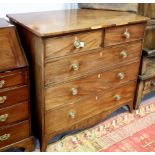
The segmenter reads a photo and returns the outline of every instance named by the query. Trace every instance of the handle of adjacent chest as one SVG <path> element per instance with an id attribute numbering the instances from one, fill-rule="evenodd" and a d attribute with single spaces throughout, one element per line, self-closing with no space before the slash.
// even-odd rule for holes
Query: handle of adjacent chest
<path id="1" fill-rule="evenodd" d="M 130 38 L 130 34 L 126 28 L 126 31 L 123 33 L 123 37 L 127 39 L 129 39 Z"/>
<path id="2" fill-rule="evenodd" d="M 0 102 L 1 104 L 5 102 L 7 98 L 7 96 L 0 96 Z"/>
<path id="3" fill-rule="evenodd" d="M 7 117 L 8 119 L 8 114 L 2 114 L 4 115 L 0 115 L 0 122 L 2 122 L 6 121 Z"/>
<path id="4" fill-rule="evenodd" d="M 3 134 L 5 135 L 0 136 L 0 141 L 4 141 L 8 140 L 11 136 L 11 134 Z"/>
<path id="5" fill-rule="evenodd" d="M 3 87 L 5 83 L 5 81 L 4 80 L 0 80 L 0 88 L 4 88 Z"/>

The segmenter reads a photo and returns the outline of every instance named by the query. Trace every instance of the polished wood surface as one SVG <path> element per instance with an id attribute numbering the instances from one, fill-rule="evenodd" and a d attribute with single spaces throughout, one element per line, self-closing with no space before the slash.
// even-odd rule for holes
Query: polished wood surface
<path id="1" fill-rule="evenodd" d="M 144 34 L 145 24 L 136 24 L 132 25 L 129 25 L 117 27 L 107 28 L 105 32 L 105 36 L 104 43 L 105 46 L 115 45 L 116 44 L 123 43 L 131 41 L 138 40 L 144 37 Z M 130 36 L 128 37 L 130 38 L 126 38 L 125 36 L 122 35 L 126 32 L 128 32 Z"/>
<path id="2" fill-rule="evenodd" d="M 122 105 L 124 102 L 128 103 L 128 102 L 133 100 L 133 95 L 135 88 L 135 84 L 136 83 L 132 82 L 127 85 L 123 86 L 120 88 L 112 89 L 103 93 L 98 94 L 96 93 L 92 94 L 91 97 L 88 98 L 75 103 L 76 104 L 69 104 L 55 110 L 52 110 L 48 112 L 45 118 L 46 119 L 45 124 L 46 132 L 49 134 L 53 132 L 54 131 L 59 131 L 59 129 L 67 128 L 69 126 L 73 126 L 71 125 L 75 124 L 81 120 L 92 116 L 102 112 L 103 111 L 107 111 L 118 106 L 118 105 Z M 69 113 L 71 112 L 75 113 L 75 118 L 70 117 Z M 115 95 L 120 95 L 120 100 L 115 100 Z"/>
<path id="3" fill-rule="evenodd" d="M 23 101 L 28 100 L 28 86 L 24 85 L 26 86 L 22 86 L 15 88 L 14 88 L 7 90 L 9 89 L 1 90 L 0 91 L 0 97 L 2 97 L 6 96 L 6 100 L 2 103 L 0 103 L 0 107 L 8 106 L 11 105 L 22 102 Z"/>
<path id="4" fill-rule="evenodd" d="M 0 128 L 0 137 L 6 134 L 10 134 L 9 138 L 5 140 L 1 141 L 0 142 L 0 147 L 3 147 L 15 142 L 17 142 L 25 138 L 28 138 L 30 134 L 30 130 L 29 132 L 30 128 L 29 123 L 28 121 L 23 121 L 25 122 L 20 122 L 20 123 L 4 127 L 5 128 Z"/>
<path id="5" fill-rule="evenodd" d="M 45 85 L 49 84 L 61 83 L 59 82 L 66 81 L 72 79 L 76 77 L 80 77 L 88 73 L 93 72 L 97 70 L 109 67 L 121 63 L 125 63 L 132 60 L 133 59 L 139 59 L 141 54 L 141 50 L 142 44 L 141 42 L 135 42 L 137 43 L 132 43 L 123 45 L 110 47 L 108 48 L 102 48 L 98 50 L 94 50 L 86 53 L 73 55 L 66 56 L 65 58 L 58 60 L 50 61 L 44 61 L 46 62 L 45 67 Z M 120 54 L 122 51 L 126 51 L 127 55 L 127 57 L 126 58 L 122 58 Z M 79 69 L 74 71 L 72 67 L 72 64 L 77 64 L 79 67 Z"/>
<path id="6" fill-rule="evenodd" d="M 95 30 L 97 31 L 93 31 L 84 33 L 79 33 L 71 35 L 66 35 L 66 36 L 50 38 L 46 39 L 45 46 L 46 49 L 45 58 L 49 59 L 50 58 L 60 57 L 63 56 L 75 53 L 80 53 L 78 52 L 85 51 L 100 48 L 102 43 L 102 30 Z M 84 47 L 80 48 L 76 48 L 74 45 L 74 41 L 76 40 L 81 41 L 84 43 Z"/>
<path id="7" fill-rule="evenodd" d="M 133 108 L 133 102 L 137 78 L 137 73 L 139 69 L 139 64 L 141 56 L 141 50 L 143 42 L 143 36 L 147 18 L 132 13 L 85 9 L 79 9 L 75 10 L 68 10 L 33 13 L 7 15 L 12 23 L 16 25 L 29 62 L 31 67 L 31 71 L 32 93 L 35 98 L 35 107 L 36 117 L 35 122 L 37 122 L 38 134 L 41 146 L 41 151 L 45 151 L 49 140 L 51 138 L 62 132 L 66 132 L 73 129 L 80 129 L 89 127 L 101 120 L 114 111 L 122 106 L 127 105 L 132 112 Z M 121 38 L 126 27 L 131 31 L 131 38 L 127 41 Z M 116 79 L 116 73 L 122 70 L 126 75 L 124 79 L 120 80 Z M 76 86 L 78 90 L 71 91 Z M 117 100 L 119 101 L 115 101 L 114 96 Z M 75 118 L 75 113 L 78 114 Z"/>
<path id="8" fill-rule="evenodd" d="M 0 87 L 1 85 L 0 89 L 2 89 L 15 86 L 19 86 L 28 84 L 28 79 L 27 75 L 28 77 L 28 72 L 27 68 L 23 69 L 24 68 L 17 70 L 12 70 L 4 72 L 1 72 L 0 75 Z M 3 82 L 4 80 L 4 84 L 2 84 Z"/>
<path id="9" fill-rule="evenodd" d="M 62 85 L 57 85 L 53 87 L 52 86 L 50 87 L 45 88 L 45 108 L 46 110 L 50 110 L 61 106 L 63 105 L 67 105 L 75 103 L 85 98 L 87 98 L 96 93 L 97 92 L 104 92 L 106 89 L 115 87 L 122 84 L 127 82 L 131 80 L 137 80 L 139 62 L 140 61 L 136 62 L 121 66 L 122 67 L 116 67 L 113 69 L 106 71 L 100 71 L 87 77 L 81 78 L 68 83 L 60 84 Z M 77 94 L 75 95 L 72 94 L 72 90 L 73 88 L 77 90 Z M 119 75 L 121 72 L 124 76 L 124 78 L 122 79 L 120 79 Z M 134 68 L 135 68 L 135 70 L 131 69 Z"/>
<path id="10" fill-rule="evenodd" d="M 44 36 L 55 35 L 73 32 L 103 28 L 107 27 L 116 26 L 146 21 L 149 19 L 146 17 L 141 16 L 133 13 L 114 11 L 95 10 L 87 9 L 73 9 L 71 10 L 62 10 L 54 11 L 40 12 L 17 14 L 8 14 L 7 17 L 16 23 L 17 23 L 23 26 L 28 30 L 34 33 L 39 36 Z"/>
<path id="11" fill-rule="evenodd" d="M 25 102 L 15 105 L 0 109 L 0 117 L 5 116 L 3 115 L 8 115 L 6 119 L 7 120 L 0 120 L 0 126 L 8 124 L 17 122 L 22 121 L 28 119 L 29 119 L 28 108 L 28 103 L 26 102 Z"/>
<path id="12" fill-rule="evenodd" d="M 3 19 L 0 19 L 0 52 L 1 56 L 0 67 L 0 151 L 6 151 L 6 149 L 14 149 L 17 147 L 16 143 L 20 144 L 25 150 L 30 151 L 34 148 L 34 141 L 32 141 L 31 128 L 30 102 L 29 91 L 29 72 L 27 60 L 19 39 L 18 33 L 17 32 L 15 26 L 8 22 Z M 28 138 L 30 140 L 25 140 Z"/>

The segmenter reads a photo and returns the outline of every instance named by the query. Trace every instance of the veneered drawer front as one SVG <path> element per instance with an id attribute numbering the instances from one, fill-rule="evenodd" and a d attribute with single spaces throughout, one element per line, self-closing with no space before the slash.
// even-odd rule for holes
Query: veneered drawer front
<path id="1" fill-rule="evenodd" d="M 68 35 L 64 36 L 49 38 L 45 40 L 45 48 L 46 52 L 45 54 L 45 58 L 49 58 L 60 57 L 66 55 L 68 55 L 74 53 L 78 53 L 83 51 L 90 50 L 94 49 L 99 48 L 101 47 L 102 31 L 103 30 L 95 30 L 97 31 L 86 32 L 75 34 Z M 80 42 L 82 47 L 80 47 L 78 49 L 78 45 L 80 46 Z M 74 40 L 76 44 L 77 42 L 77 45 L 74 45 Z"/>
<path id="2" fill-rule="evenodd" d="M 45 118 L 45 122 L 46 132 L 49 134 L 58 130 L 67 128 L 68 127 L 74 124 L 75 124 L 81 120 L 92 116 L 102 112 L 111 110 L 113 108 L 119 107 L 119 106 L 127 104 L 128 102 L 132 102 L 133 100 L 135 88 L 135 82 L 131 82 L 127 84 L 127 85 L 119 87 L 120 88 L 110 89 L 103 93 L 98 94 L 94 94 L 90 97 L 86 99 L 81 101 L 74 104 L 70 104 L 63 107 L 52 110 L 46 113 Z"/>
<path id="3" fill-rule="evenodd" d="M 136 80 L 139 68 L 139 61 L 126 65 L 121 67 L 115 67 L 114 69 L 106 71 L 101 71 L 92 75 L 67 83 L 52 87 L 49 87 L 45 88 L 45 109 L 48 110 L 64 105 L 66 105 L 77 102 L 82 99 L 88 96 L 97 92 L 101 92 L 108 88 L 114 87 L 129 81 L 132 80 Z M 134 67 L 134 71 L 133 69 Z"/>
<path id="4" fill-rule="evenodd" d="M 3 124 L 4 125 L 11 123 L 20 121 L 24 121 L 24 120 L 28 119 L 28 102 L 25 102 L 11 106 L 8 106 L 10 107 L 0 109 L 0 128 Z"/>
<path id="5" fill-rule="evenodd" d="M 104 46 L 108 46 L 118 44 L 127 42 L 132 41 L 139 39 L 142 39 L 144 35 L 145 25 L 146 24 L 135 24 L 133 25 L 129 25 L 116 27 L 106 28 L 105 31 Z"/>
<path id="6" fill-rule="evenodd" d="M 29 98 L 28 91 L 28 86 L 24 85 L 26 86 L 22 86 L 11 89 L 5 89 L 5 91 L 0 91 L 0 108 L 3 107 L 4 107 L 18 103 L 23 102 L 21 101 L 25 101 Z"/>
<path id="7" fill-rule="evenodd" d="M 14 143 L 23 139 L 29 137 L 30 134 L 29 127 L 30 129 L 29 125 L 29 121 L 26 121 L 16 124 L 8 126 L 4 128 L 0 128 L 0 147 L 2 147 L 8 145 L 12 143 Z"/>
<path id="8" fill-rule="evenodd" d="M 28 76 L 28 72 L 26 68 L 22 69 L 21 69 L 10 71 L 0 73 L 0 89 L 11 87 L 15 86 L 24 85 L 28 83 L 28 78 L 27 80 Z"/>
<path id="9" fill-rule="evenodd" d="M 126 63 L 131 60 L 135 59 L 140 58 L 141 50 L 141 42 L 134 42 L 134 43 L 115 46 L 92 52 L 81 55 L 77 55 L 65 57 L 56 61 L 48 62 L 45 65 L 45 85 L 51 83 L 53 84 L 68 80 L 85 75 L 90 72 L 93 72 L 102 68 L 106 69 L 108 67 L 113 66 L 120 63 Z"/>

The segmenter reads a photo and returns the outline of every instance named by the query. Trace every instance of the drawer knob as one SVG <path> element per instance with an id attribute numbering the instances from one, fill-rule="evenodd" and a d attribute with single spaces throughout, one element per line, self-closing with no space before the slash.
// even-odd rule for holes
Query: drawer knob
<path id="1" fill-rule="evenodd" d="M 10 138 L 11 134 L 5 134 L 1 136 L 0 137 L 0 141 L 4 141 Z"/>
<path id="2" fill-rule="evenodd" d="M 6 121 L 7 117 L 8 119 L 8 114 L 3 114 L 5 115 L 0 115 L 0 122 L 2 122 Z"/>
<path id="3" fill-rule="evenodd" d="M 125 76 L 124 73 L 118 73 L 118 75 L 117 75 L 120 80 L 124 79 Z"/>
<path id="4" fill-rule="evenodd" d="M 78 92 L 77 88 L 71 88 L 71 94 L 74 96 L 78 94 Z"/>
<path id="5" fill-rule="evenodd" d="M 0 103 L 4 103 L 6 101 L 7 97 L 8 96 L 0 96 Z"/>
<path id="6" fill-rule="evenodd" d="M 155 87 L 153 86 L 155 86 L 155 82 L 151 81 L 151 86 Z"/>
<path id="7" fill-rule="evenodd" d="M 76 112 L 75 111 L 72 111 L 68 112 L 69 117 L 73 119 L 75 118 L 76 114 Z"/>
<path id="8" fill-rule="evenodd" d="M 120 55 L 122 58 L 126 58 L 128 55 L 126 51 L 122 51 L 121 50 Z"/>
<path id="9" fill-rule="evenodd" d="M 79 64 L 77 63 L 73 63 L 71 66 L 71 68 L 75 71 L 79 70 Z"/>
<path id="10" fill-rule="evenodd" d="M 0 80 L 0 88 L 2 88 L 4 86 L 5 82 L 4 80 Z"/>
<path id="11" fill-rule="evenodd" d="M 123 36 L 127 39 L 131 38 L 130 37 L 130 33 L 126 30 L 123 34 Z"/>
<path id="12" fill-rule="evenodd" d="M 121 99 L 120 95 L 115 95 L 114 97 L 116 101 L 119 101 Z"/>
<path id="13" fill-rule="evenodd" d="M 81 48 L 83 48 L 85 43 L 81 41 L 76 38 L 75 37 L 75 41 L 73 43 L 74 47 L 78 49 Z"/>

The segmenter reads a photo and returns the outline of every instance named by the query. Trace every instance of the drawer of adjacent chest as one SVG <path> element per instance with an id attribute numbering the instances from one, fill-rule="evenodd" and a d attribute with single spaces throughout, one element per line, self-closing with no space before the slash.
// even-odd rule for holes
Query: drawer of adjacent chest
<path id="1" fill-rule="evenodd" d="M 8 126 L 4 128 L 0 128 L 0 147 L 2 147 L 8 145 L 12 143 L 14 143 L 28 137 L 30 134 L 29 129 L 30 131 L 29 127 L 30 129 L 29 125 L 29 121 L 25 121 L 23 122 L 9 126 Z"/>
<path id="2" fill-rule="evenodd" d="M 85 100 L 80 101 L 74 104 L 67 105 L 63 107 L 53 110 L 50 111 L 46 113 L 45 120 L 46 132 L 49 134 L 55 131 L 60 129 L 64 129 L 74 124 L 75 124 L 81 120 L 92 116 L 102 112 L 111 110 L 112 109 L 128 103 L 128 102 L 132 102 L 134 96 L 135 86 L 135 82 L 131 82 L 126 85 L 115 89 L 112 89 L 106 91 L 106 92 L 96 95 L 95 94 Z"/>
<path id="3" fill-rule="evenodd" d="M 137 76 L 139 68 L 139 61 L 136 62 L 132 63 L 131 63 L 127 65 L 120 67 L 115 68 L 111 70 L 105 71 L 101 71 L 92 75 L 67 83 L 52 87 L 49 87 L 45 88 L 45 109 L 48 110 L 57 107 L 61 105 L 61 106 L 66 104 L 66 105 L 77 102 L 78 101 L 83 98 L 87 97 L 94 93 L 103 91 L 108 88 L 117 86 L 126 82 L 137 79 Z M 134 67 L 134 71 L 133 69 Z"/>
<path id="4" fill-rule="evenodd" d="M 25 102 L 11 106 L 8 106 L 10 107 L 0 109 L 0 127 L 7 124 L 15 122 L 22 121 L 28 119 L 28 102 Z"/>
<path id="5" fill-rule="evenodd" d="M 19 86 L 21 87 L 17 87 L 10 89 L 1 90 L 0 93 L 0 108 L 3 107 L 10 106 L 8 105 L 13 105 L 17 103 L 19 103 L 23 101 L 26 101 L 29 97 L 28 90 L 28 86 Z"/>
<path id="6" fill-rule="evenodd" d="M 90 50 L 94 49 L 99 48 L 101 47 L 102 31 L 103 30 L 95 30 L 97 31 L 86 32 L 75 34 L 63 36 L 57 37 L 49 38 L 45 40 L 45 58 L 51 58 L 60 57 L 62 56 L 71 54 L 83 51 Z"/>
<path id="7" fill-rule="evenodd" d="M 146 24 L 135 24 L 133 25 L 128 25 L 116 27 L 106 28 L 105 31 L 104 46 L 108 46 L 118 44 L 127 42 L 136 40 L 141 39 L 142 39 L 144 35 L 145 25 Z"/>
<path id="8" fill-rule="evenodd" d="M 69 56 L 59 60 L 46 62 L 45 67 L 45 85 L 49 84 L 50 83 L 57 83 L 77 77 L 80 77 L 85 74 L 91 72 L 98 70 L 102 68 L 106 68 L 121 63 L 126 63 L 131 60 L 139 59 L 141 51 L 141 42 L 135 42 L 135 43 L 120 45 L 122 46 L 116 46 L 96 51 L 96 50 L 90 53 L 88 53 L 81 55 Z"/>
<path id="9" fill-rule="evenodd" d="M 24 68 L 22 69 L 14 70 L 5 72 L 1 72 L 0 75 L 0 89 L 5 88 L 11 87 L 15 86 L 24 85 L 28 83 L 28 78 L 27 80 L 28 74 L 27 76 L 28 72 L 26 68 Z"/>

